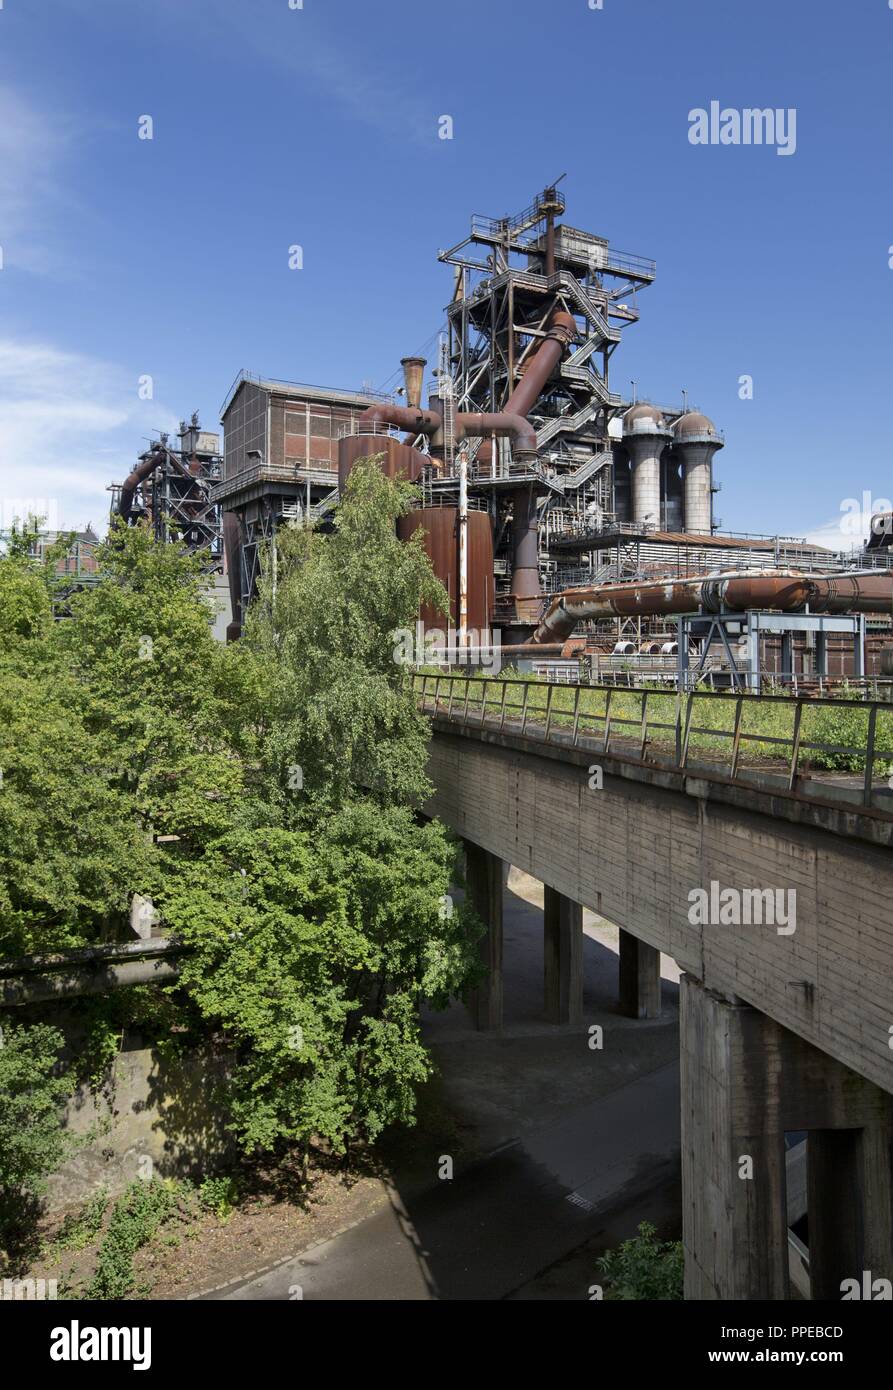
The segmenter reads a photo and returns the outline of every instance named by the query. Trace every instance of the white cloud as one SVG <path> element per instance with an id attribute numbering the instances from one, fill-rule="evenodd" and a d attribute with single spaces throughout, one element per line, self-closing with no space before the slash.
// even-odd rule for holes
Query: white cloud
<path id="1" fill-rule="evenodd" d="M 808 532 L 806 539 L 811 543 L 823 546 L 834 551 L 849 552 L 862 550 L 871 528 L 871 521 L 878 508 L 866 510 L 841 511 L 839 515 L 825 522 Z"/>
<path id="2" fill-rule="evenodd" d="M 50 215 L 60 198 L 57 170 L 72 137 L 71 123 L 41 112 L 7 84 L 0 84 L 0 217 L 4 268 L 16 268 L 42 274 L 54 268 L 54 256 L 48 244 Z"/>
<path id="3" fill-rule="evenodd" d="M 137 374 L 86 356 L 64 351 L 50 345 L 0 339 L 0 527 L 7 527 L 15 514 L 21 518 L 30 510 L 46 515 L 49 525 L 80 529 L 90 521 L 100 534 L 106 528 L 109 503 L 108 483 L 124 479 L 149 435 L 160 429 L 174 431 L 178 419 L 156 401 L 139 400 Z"/>

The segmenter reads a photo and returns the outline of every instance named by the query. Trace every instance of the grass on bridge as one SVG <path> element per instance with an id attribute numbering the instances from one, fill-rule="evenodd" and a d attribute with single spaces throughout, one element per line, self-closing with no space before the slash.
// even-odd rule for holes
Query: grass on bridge
<path id="1" fill-rule="evenodd" d="M 698 692 L 680 696 L 660 686 L 633 688 L 558 684 L 510 671 L 497 676 L 451 676 L 433 669 L 416 677 L 420 692 L 424 680 L 426 700 L 432 700 L 437 684 L 438 706 L 451 708 L 454 715 L 471 720 L 503 721 L 509 728 L 523 719 L 529 729 L 572 730 L 576 722 L 578 736 L 603 739 L 610 719 L 610 744 L 624 750 L 630 745 L 675 759 L 687 726 L 689 755 L 728 765 L 733 761 L 737 736 L 738 765 L 790 765 L 796 742 L 798 773 L 815 770 L 864 775 L 874 707 L 874 779 L 893 775 L 893 705 L 878 705 L 865 701 L 860 692 L 830 699 L 733 693 Z"/>

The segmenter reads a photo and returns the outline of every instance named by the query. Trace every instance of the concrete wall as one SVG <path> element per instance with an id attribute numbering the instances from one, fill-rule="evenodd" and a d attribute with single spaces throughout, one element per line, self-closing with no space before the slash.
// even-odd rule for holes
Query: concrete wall
<path id="1" fill-rule="evenodd" d="M 750 1006 L 725 1000 L 685 975 L 681 984 L 682 1168 L 686 1298 L 732 1300 L 785 1299 L 789 1289 L 788 1223 L 802 1213 L 802 1204 L 791 1214 L 788 1200 L 785 1134 L 806 1130 L 811 1298 L 839 1300 L 844 1278 L 893 1277 L 893 1216 L 890 1145 L 893 1128 L 893 1101 L 889 1095 Z"/>
<path id="2" fill-rule="evenodd" d="M 87 1087 L 80 1088 L 67 1107 L 67 1128 L 80 1137 L 94 1130 L 97 1136 L 81 1149 L 50 1179 L 47 1205 L 51 1210 L 75 1201 L 83 1201 L 101 1185 L 117 1194 L 136 1178 L 155 1171 L 161 1177 L 172 1176 L 202 1178 L 218 1170 L 234 1152 L 232 1143 L 212 1105 L 212 1086 L 225 1075 L 226 1059 L 213 1056 L 208 1049 L 199 1049 L 179 1061 L 166 1061 L 137 1040 L 117 1057 L 108 1086 L 95 1097 Z"/>
<path id="3" fill-rule="evenodd" d="M 893 855 L 886 849 L 697 796 L 697 781 L 679 779 L 687 793 L 610 773 L 610 761 L 585 753 L 577 766 L 560 750 L 554 758 L 460 735 L 435 732 L 428 771 L 437 790 L 427 808 L 459 833 L 668 954 L 706 986 L 741 998 L 886 1090 L 893 1091 L 893 912 Z M 694 926 L 689 923 L 689 891 L 713 880 L 723 887 L 797 887 L 797 926 L 794 935 L 780 936 L 774 926 Z M 588 763 L 605 767 L 603 791 L 589 790 Z"/>

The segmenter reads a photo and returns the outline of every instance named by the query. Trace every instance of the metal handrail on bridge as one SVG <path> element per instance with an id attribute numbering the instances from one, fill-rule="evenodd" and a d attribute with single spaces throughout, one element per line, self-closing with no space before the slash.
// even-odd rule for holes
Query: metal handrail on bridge
<path id="1" fill-rule="evenodd" d="M 703 771 L 720 780 L 766 790 L 766 776 L 773 778 L 772 786 L 805 801 L 830 801 L 823 793 L 835 788 L 833 803 L 870 808 L 873 814 L 893 821 L 893 704 L 876 701 L 692 691 L 686 694 L 651 688 L 628 689 L 611 685 L 544 683 L 516 678 L 416 673 L 413 678 L 421 709 L 464 727 L 519 734 L 563 747 L 581 748 L 660 769 L 694 773 Z M 864 736 L 857 745 L 836 743 L 816 736 L 832 710 L 864 717 Z M 704 723 L 704 709 L 730 710 L 725 722 Z M 778 731 L 787 716 L 790 721 L 790 732 Z M 761 784 L 746 776 L 748 771 L 764 778 Z M 711 758 L 718 742 L 725 755 Z M 851 776 L 852 764 L 862 766 L 858 777 Z M 765 727 L 752 727 L 755 712 Z M 829 764 L 823 768 L 809 767 L 810 761 Z M 820 725 L 809 738 L 811 721 Z"/>

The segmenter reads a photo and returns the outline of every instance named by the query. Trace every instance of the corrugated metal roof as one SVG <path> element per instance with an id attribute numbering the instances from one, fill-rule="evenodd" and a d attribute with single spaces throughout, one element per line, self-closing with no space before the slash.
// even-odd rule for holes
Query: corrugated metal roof
<path id="1" fill-rule="evenodd" d="M 819 554 L 833 554 L 828 548 L 795 538 L 785 537 L 759 539 L 717 534 L 707 535 L 658 531 L 648 531 L 646 538 L 648 542 L 659 542 L 678 545 L 762 550 L 774 552 L 777 546 L 785 549 L 793 547 L 807 552 Z"/>

